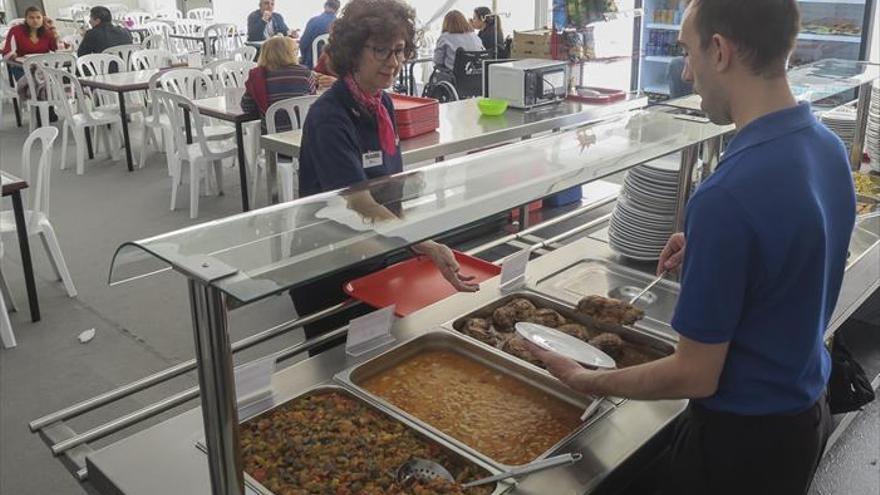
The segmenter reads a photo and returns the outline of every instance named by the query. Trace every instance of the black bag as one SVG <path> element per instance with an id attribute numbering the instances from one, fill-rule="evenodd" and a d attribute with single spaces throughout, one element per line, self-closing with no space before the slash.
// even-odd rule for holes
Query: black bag
<path id="1" fill-rule="evenodd" d="M 832 368 L 828 388 L 828 400 L 830 412 L 834 415 L 858 410 L 875 399 L 875 394 L 872 386 L 860 364 L 855 360 L 840 336 L 835 334 L 831 352 Z"/>

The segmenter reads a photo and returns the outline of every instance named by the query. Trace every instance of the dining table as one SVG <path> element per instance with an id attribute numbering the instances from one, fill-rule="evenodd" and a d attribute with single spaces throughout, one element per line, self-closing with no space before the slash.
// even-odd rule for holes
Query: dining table
<path id="1" fill-rule="evenodd" d="M 14 217 L 26 287 L 28 297 L 29 307 L 32 322 L 38 322 L 41 318 L 38 298 L 30 249 L 28 233 L 22 197 L 22 191 L 30 186 L 27 181 L 4 171 L 0 171 L 0 189 L 2 189 L 2 197 L 11 197 Z"/>

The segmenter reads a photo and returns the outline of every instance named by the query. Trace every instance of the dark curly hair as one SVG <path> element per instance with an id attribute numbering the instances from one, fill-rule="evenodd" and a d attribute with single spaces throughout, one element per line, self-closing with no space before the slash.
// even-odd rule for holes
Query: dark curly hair
<path id="1" fill-rule="evenodd" d="M 333 22 L 328 43 L 325 50 L 336 73 L 342 78 L 356 71 L 361 53 L 370 38 L 379 43 L 391 43 L 401 37 L 405 42 L 405 57 L 410 60 L 415 52 L 415 10 L 401 0 L 350 0 L 343 9 L 341 16 Z"/>

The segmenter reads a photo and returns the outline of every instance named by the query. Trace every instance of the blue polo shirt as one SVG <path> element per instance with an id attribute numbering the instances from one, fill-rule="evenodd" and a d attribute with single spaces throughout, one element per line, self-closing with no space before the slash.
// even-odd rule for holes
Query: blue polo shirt
<path id="1" fill-rule="evenodd" d="M 304 31 L 300 39 L 300 50 L 303 64 L 312 69 L 317 62 L 312 56 L 312 44 L 317 37 L 329 33 L 332 24 L 336 18 L 336 14 L 325 12 L 317 16 L 311 18 L 307 23 Z"/>
<path id="2" fill-rule="evenodd" d="M 347 187 L 369 180 L 392 175 L 404 171 L 399 144 L 394 155 L 383 153 L 379 139 L 378 124 L 375 118 L 367 113 L 357 104 L 344 81 L 340 79 L 317 100 L 309 110 L 303 129 L 299 161 L 299 192 L 302 197 Z M 393 105 L 389 96 L 383 92 L 383 103 L 389 112 L 396 130 Z"/>
<path id="3" fill-rule="evenodd" d="M 715 395 L 696 401 L 709 409 L 743 415 L 795 414 L 812 406 L 825 390 L 830 371 L 830 359 L 822 338 L 834 310 L 840 290 L 855 216 L 855 195 L 846 152 L 841 140 L 815 119 L 807 103 L 758 118 L 742 129 L 730 144 L 717 172 L 701 185 L 688 204 L 685 224 L 686 246 L 680 296 L 672 325 L 682 336 L 706 344 L 729 343 L 729 351 Z"/>

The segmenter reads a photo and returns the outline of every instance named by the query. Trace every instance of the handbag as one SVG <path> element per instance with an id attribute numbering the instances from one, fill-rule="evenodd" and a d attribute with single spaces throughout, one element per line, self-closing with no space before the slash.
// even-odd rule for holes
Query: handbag
<path id="1" fill-rule="evenodd" d="M 862 367 L 854 358 L 840 335 L 835 335 L 831 351 L 832 368 L 828 386 L 828 400 L 830 412 L 834 415 L 858 410 L 875 399 L 875 392 Z"/>

